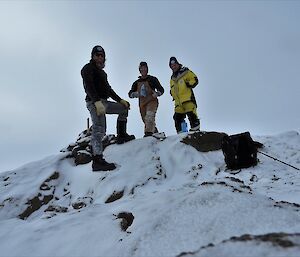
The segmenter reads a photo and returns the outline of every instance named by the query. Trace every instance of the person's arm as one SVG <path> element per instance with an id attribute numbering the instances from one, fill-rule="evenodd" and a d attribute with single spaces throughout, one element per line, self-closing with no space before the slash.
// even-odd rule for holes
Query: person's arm
<path id="1" fill-rule="evenodd" d="M 119 102 L 123 99 L 110 87 L 109 94 L 110 97 L 117 102 Z"/>
<path id="2" fill-rule="evenodd" d="M 88 66 L 85 66 L 81 71 L 81 75 L 83 79 L 84 88 L 86 93 L 91 100 L 91 101 L 95 102 L 100 100 L 100 97 L 96 89 L 96 86 L 94 80 L 93 71 L 92 67 Z"/>
<path id="3" fill-rule="evenodd" d="M 164 89 L 161 85 L 159 81 L 156 77 L 153 77 L 153 83 L 155 88 L 159 93 L 160 91 L 160 95 L 164 94 Z"/>
<path id="4" fill-rule="evenodd" d="M 136 80 L 132 85 L 131 89 L 128 93 L 128 96 L 131 98 L 138 97 L 138 95 L 137 88 L 138 84 Z"/>
<path id="5" fill-rule="evenodd" d="M 110 89 L 109 90 L 109 96 L 114 100 L 117 102 L 121 103 L 123 105 L 128 109 L 130 109 L 130 103 L 127 101 L 123 99 L 118 95 L 117 94 L 109 85 Z"/>
<path id="6" fill-rule="evenodd" d="M 187 87 L 193 88 L 197 86 L 199 81 L 198 80 L 197 76 L 190 70 L 189 70 L 187 74 L 185 80 L 185 84 L 186 82 Z"/>

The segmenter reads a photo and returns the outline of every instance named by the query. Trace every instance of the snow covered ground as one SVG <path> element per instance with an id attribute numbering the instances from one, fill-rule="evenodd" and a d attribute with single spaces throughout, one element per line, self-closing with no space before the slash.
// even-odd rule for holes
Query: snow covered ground
<path id="1" fill-rule="evenodd" d="M 180 141 L 186 134 L 168 136 L 163 142 L 151 137 L 134 140 L 122 145 L 109 145 L 104 152 L 106 159 L 117 164 L 117 169 L 110 172 L 91 172 L 91 163 L 75 166 L 73 158 L 65 158 L 69 153 L 60 153 L 35 162 L 30 163 L 12 171 L 0 173 L 0 256 L 127 256 L 228 256 L 232 257 L 253 256 L 300 256 L 300 172 L 290 167 L 259 154 L 259 165 L 232 173 L 226 169 L 222 151 L 200 152 Z M 253 138 L 264 144 L 263 152 L 299 168 L 300 164 L 300 134 L 292 131 L 273 136 L 257 136 Z"/>

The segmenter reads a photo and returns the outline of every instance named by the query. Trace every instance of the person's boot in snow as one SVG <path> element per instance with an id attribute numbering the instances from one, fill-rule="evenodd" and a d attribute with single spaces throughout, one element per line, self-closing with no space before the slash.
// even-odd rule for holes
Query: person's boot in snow
<path id="1" fill-rule="evenodd" d="M 118 144 L 122 144 L 124 143 L 135 139 L 135 137 L 136 136 L 127 134 L 126 129 L 127 125 L 127 121 L 117 121 L 117 136 L 116 143 Z"/>
<path id="2" fill-rule="evenodd" d="M 145 132 L 144 137 L 148 137 L 153 135 L 153 133 L 151 132 Z"/>
<path id="3" fill-rule="evenodd" d="M 187 114 L 190 124 L 190 131 L 194 132 L 195 131 L 200 131 L 200 121 L 195 113 L 191 112 L 188 112 Z"/>
<path id="4" fill-rule="evenodd" d="M 108 171 L 116 169 L 116 167 L 114 163 L 108 163 L 103 157 L 103 155 L 95 155 L 94 157 L 93 155 L 92 170 L 95 171 Z"/>

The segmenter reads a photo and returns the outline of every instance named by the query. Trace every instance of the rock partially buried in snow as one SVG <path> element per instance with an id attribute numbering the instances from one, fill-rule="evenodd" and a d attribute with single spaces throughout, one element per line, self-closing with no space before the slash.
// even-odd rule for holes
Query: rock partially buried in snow
<path id="1" fill-rule="evenodd" d="M 130 212 L 120 212 L 117 216 L 118 219 L 121 219 L 120 225 L 122 230 L 125 231 L 132 225 L 134 218 L 133 214 Z"/>
<path id="2" fill-rule="evenodd" d="M 85 130 L 79 134 L 79 135 L 75 143 L 73 143 L 69 144 L 66 148 L 62 149 L 61 152 L 67 152 L 70 154 L 65 158 L 73 158 L 74 160 L 75 165 L 79 165 L 86 164 L 92 161 L 92 153 L 90 141 L 91 139 L 92 126 L 89 130 Z M 111 134 L 104 136 L 104 137 L 102 141 L 103 147 L 103 151 L 108 146 L 116 143 L 116 136 L 112 134 Z"/>
<path id="3" fill-rule="evenodd" d="M 221 148 L 222 141 L 224 136 L 228 135 L 227 134 L 222 132 L 204 132 L 200 131 L 202 132 L 197 132 L 189 134 L 184 138 L 183 137 L 182 142 L 188 145 L 190 145 L 196 149 L 201 152 L 206 152 L 220 150 Z"/>
<path id="4" fill-rule="evenodd" d="M 176 257 L 204 257 L 219 256 L 242 257 L 256 256 L 273 257 L 280 257 L 284 256 L 291 257 L 298 257 L 300 252 L 300 233 L 268 233 L 270 234 L 258 235 L 251 235 L 247 234 L 237 237 L 233 237 L 220 243 L 214 244 L 210 244 L 206 246 L 201 247 L 199 250 L 190 252 L 183 252 Z M 228 251 L 228 249 L 236 249 L 233 251 Z M 222 253 L 222 255 L 218 254 Z"/>

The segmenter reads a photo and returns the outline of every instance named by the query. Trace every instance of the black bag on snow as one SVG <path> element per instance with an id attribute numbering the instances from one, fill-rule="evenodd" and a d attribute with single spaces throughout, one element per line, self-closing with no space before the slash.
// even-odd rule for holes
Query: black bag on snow
<path id="1" fill-rule="evenodd" d="M 227 135 L 223 137 L 222 144 L 222 149 L 227 167 L 232 170 L 251 167 L 256 165 L 258 161 L 257 156 L 257 147 L 260 143 L 253 141 L 251 137 L 249 132 L 242 133 L 229 136 Z"/>

